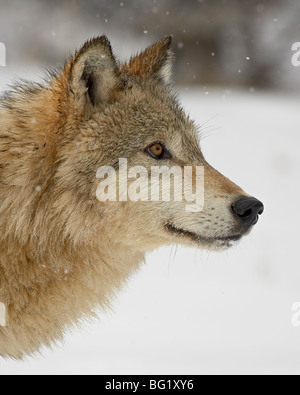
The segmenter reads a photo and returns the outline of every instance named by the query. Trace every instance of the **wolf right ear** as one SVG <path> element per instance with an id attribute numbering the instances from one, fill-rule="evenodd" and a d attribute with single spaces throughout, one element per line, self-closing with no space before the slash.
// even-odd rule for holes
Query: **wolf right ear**
<path id="1" fill-rule="evenodd" d="M 122 85 L 119 68 L 113 55 L 110 43 L 106 36 L 100 36 L 85 43 L 83 47 L 76 53 L 71 65 L 70 74 L 70 87 L 75 96 L 75 100 L 79 101 L 83 106 L 87 100 L 94 106 L 107 102 L 113 101 L 118 90 L 120 90 Z"/>
<path id="2" fill-rule="evenodd" d="M 168 36 L 157 42 L 136 56 L 132 57 L 129 62 L 122 65 L 121 69 L 130 75 L 139 77 L 144 78 L 151 76 L 157 79 L 163 83 L 168 85 L 170 83 L 172 66 L 173 54 L 170 48 L 172 41 L 172 36 Z"/>

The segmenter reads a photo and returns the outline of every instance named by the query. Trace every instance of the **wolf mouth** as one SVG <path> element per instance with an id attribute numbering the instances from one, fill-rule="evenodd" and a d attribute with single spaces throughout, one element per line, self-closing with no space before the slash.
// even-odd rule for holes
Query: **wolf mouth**
<path id="1" fill-rule="evenodd" d="M 242 235 L 242 234 L 233 235 L 224 237 L 209 237 L 203 236 L 185 229 L 179 228 L 174 225 L 170 223 L 166 223 L 165 225 L 165 229 L 170 233 L 171 233 L 175 236 L 183 238 L 188 238 L 193 241 L 197 243 L 200 243 L 206 245 L 217 245 L 221 247 L 229 247 L 235 242 L 241 239 Z"/>

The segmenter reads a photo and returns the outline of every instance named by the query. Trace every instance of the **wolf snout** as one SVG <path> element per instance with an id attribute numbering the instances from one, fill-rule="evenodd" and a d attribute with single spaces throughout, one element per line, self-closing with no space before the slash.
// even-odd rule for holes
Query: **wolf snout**
<path id="1" fill-rule="evenodd" d="M 264 204 L 257 199 L 253 197 L 247 197 L 245 196 L 240 198 L 232 204 L 232 209 L 234 213 L 237 217 L 241 219 L 246 229 L 253 225 L 257 223 L 260 215 L 264 212 Z"/>

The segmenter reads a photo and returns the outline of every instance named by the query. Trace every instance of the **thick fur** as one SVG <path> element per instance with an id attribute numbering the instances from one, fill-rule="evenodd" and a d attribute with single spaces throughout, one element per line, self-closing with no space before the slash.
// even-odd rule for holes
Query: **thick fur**
<path id="1" fill-rule="evenodd" d="M 228 247 L 228 243 L 222 238 L 242 232 L 236 219 L 229 210 L 234 199 L 246 193 L 211 167 L 202 156 L 195 126 L 179 106 L 169 86 L 172 55 L 170 51 L 171 38 L 167 37 L 133 58 L 128 63 L 120 65 L 116 61 L 107 38 L 103 36 L 89 41 L 67 62 L 62 70 L 51 76 L 48 82 L 43 85 L 28 83 L 20 84 L 2 97 L 0 111 L 0 302 L 6 305 L 7 327 L 0 327 L 0 355 L 17 358 L 37 351 L 41 345 L 48 345 L 62 338 L 65 329 L 92 315 L 95 307 L 106 308 L 117 291 L 144 260 L 145 253 L 165 244 L 181 243 L 202 248 Z M 186 213 L 184 202 L 140 202 L 100 203 L 96 198 L 97 185 L 96 172 L 100 165 L 115 165 L 119 158 L 128 158 L 129 165 L 142 165 L 149 168 L 155 164 L 154 159 L 144 153 L 145 147 L 156 141 L 164 141 L 174 155 L 169 165 L 201 165 L 205 167 L 205 209 L 200 213 Z"/>

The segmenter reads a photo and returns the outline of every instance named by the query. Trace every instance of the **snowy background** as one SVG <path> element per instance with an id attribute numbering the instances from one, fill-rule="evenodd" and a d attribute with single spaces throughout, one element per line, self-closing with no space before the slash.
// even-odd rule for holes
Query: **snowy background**
<path id="1" fill-rule="evenodd" d="M 164 34 L 174 33 L 177 59 L 175 78 L 183 105 L 197 123 L 205 125 L 205 137 L 202 142 L 203 153 L 211 164 L 265 204 L 265 212 L 251 235 L 233 249 L 217 254 L 178 247 L 161 249 L 149 255 L 146 263 L 122 292 L 110 313 L 102 314 L 100 320 L 68 334 L 63 345 L 44 351 L 41 357 L 28 359 L 22 362 L 0 360 L 0 374 L 278 374 L 300 374 L 300 328 L 292 325 L 292 304 L 300 301 L 299 212 L 300 136 L 299 96 L 300 68 L 291 66 L 292 43 L 300 40 L 299 18 L 294 23 L 299 1 L 274 2 L 271 8 L 266 1 L 248 2 L 210 1 L 211 7 L 203 1 L 174 2 L 171 10 L 169 1 L 116 1 L 63 1 L 49 9 L 45 1 L 27 1 L 0 1 L 0 40 L 7 46 L 7 67 L 0 67 L 0 91 L 17 76 L 38 79 L 42 74 L 40 66 L 53 65 L 62 60 L 89 36 L 106 33 L 111 37 L 116 54 L 123 59 Z M 235 48 L 233 57 L 220 55 L 214 64 L 215 74 L 207 73 L 201 61 L 197 70 L 197 58 L 193 57 L 193 69 L 188 73 L 186 59 L 196 51 L 185 42 L 178 31 L 178 22 L 175 15 L 185 13 L 186 31 L 196 25 L 192 10 L 198 10 L 199 4 L 204 6 L 198 31 L 193 27 L 193 41 L 200 42 L 208 41 L 202 21 L 206 21 L 207 37 L 215 30 L 209 26 L 213 23 L 219 36 L 229 37 L 232 28 L 238 41 L 240 32 L 240 50 L 235 49 L 236 41 L 225 41 L 218 47 L 223 54 Z M 248 46 L 243 44 L 245 15 L 251 15 L 250 8 L 256 17 L 255 47 L 263 50 L 247 55 Z M 220 17 L 233 3 L 236 7 L 235 24 Z M 264 78 L 255 78 L 259 73 L 257 52 L 265 59 Z M 248 44 L 254 38 L 248 23 Z M 277 44 L 273 41 L 275 29 L 279 38 Z M 100 22 L 96 27 L 91 22 L 94 17 Z M 166 19 L 168 10 L 174 19 Z M 142 23 L 144 13 L 148 26 Z"/>

